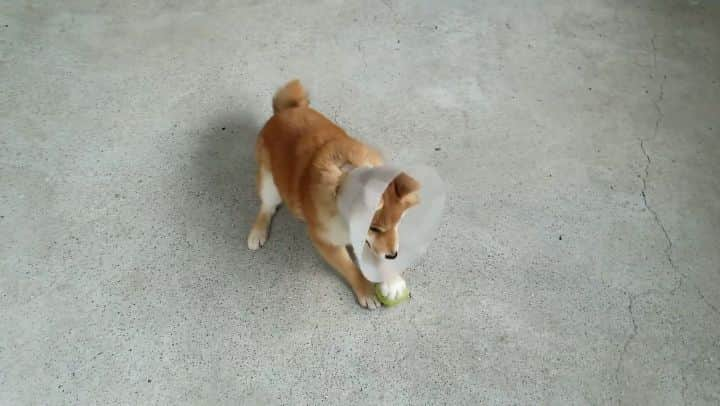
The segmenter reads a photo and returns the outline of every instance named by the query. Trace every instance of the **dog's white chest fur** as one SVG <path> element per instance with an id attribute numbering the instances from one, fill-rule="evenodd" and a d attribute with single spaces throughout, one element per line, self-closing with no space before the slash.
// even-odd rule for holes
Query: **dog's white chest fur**
<path id="1" fill-rule="evenodd" d="M 348 226 L 342 217 L 338 213 L 324 222 L 324 230 L 321 236 L 329 243 L 340 246 L 350 245 L 350 239 Z"/>

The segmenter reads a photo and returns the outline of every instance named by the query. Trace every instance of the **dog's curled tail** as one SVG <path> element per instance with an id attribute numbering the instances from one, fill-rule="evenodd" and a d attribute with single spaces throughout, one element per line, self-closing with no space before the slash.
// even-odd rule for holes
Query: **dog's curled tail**
<path id="1" fill-rule="evenodd" d="M 273 98 L 273 109 L 274 113 L 278 113 L 286 109 L 298 107 L 306 107 L 309 105 L 309 101 L 307 93 L 299 80 L 296 79 L 289 82 L 284 86 L 278 90 Z"/>

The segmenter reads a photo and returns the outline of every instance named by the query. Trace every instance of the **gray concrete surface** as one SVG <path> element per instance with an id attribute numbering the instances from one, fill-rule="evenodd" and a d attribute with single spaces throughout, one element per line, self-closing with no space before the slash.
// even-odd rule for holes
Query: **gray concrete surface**
<path id="1" fill-rule="evenodd" d="M 720 405 L 720 7 L 715 1 L 599 1 L 293 1 L 113 2 L 37 2 L 4 0 L 0 18 L 0 404 L 7 405 L 397 404 L 604 404 Z M 447 179 L 450 198 L 442 229 L 423 263 L 406 275 L 414 298 L 401 307 L 372 312 L 358 308 L 350 292 L 313 251 L 301 224 L 282 211 L 266 248 L 254 254 L 245 248 L 245 237 L 257 206 L 251 153 L 255 132 L 269 114 L 273 89 L 292 77 L 302 78 L 312 92 L 314 106 L 364 140 L 385 146 L 395 158 L 430 163 Z"/>

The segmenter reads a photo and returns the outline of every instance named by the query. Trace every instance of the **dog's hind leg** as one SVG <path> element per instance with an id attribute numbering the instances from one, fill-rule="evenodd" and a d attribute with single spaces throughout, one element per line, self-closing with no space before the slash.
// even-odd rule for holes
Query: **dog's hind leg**
<path id="1" fill-rule="evenodd" d="M 248 237 L 248 248 L 252 250 L 256 250 L 263 246 L 267 240 L 270 226 L 271 220 L 282 200 L 273 179 L 272 172 L 260 161 L 257 176 L 257 186 L 258 192 L 261 202 L 261 206 L 253 226 Z"/>

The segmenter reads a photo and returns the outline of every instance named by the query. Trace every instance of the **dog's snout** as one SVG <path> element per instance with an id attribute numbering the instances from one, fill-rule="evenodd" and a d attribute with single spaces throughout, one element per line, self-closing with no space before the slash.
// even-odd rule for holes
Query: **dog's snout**
<path id="1" fill-rule="evenodd" d="M 385 258 L 388 259 L 394 259 L 398 256 L 398 252 L 396 250 L 395 252 L 389 253 L 385 255 Z"/>

